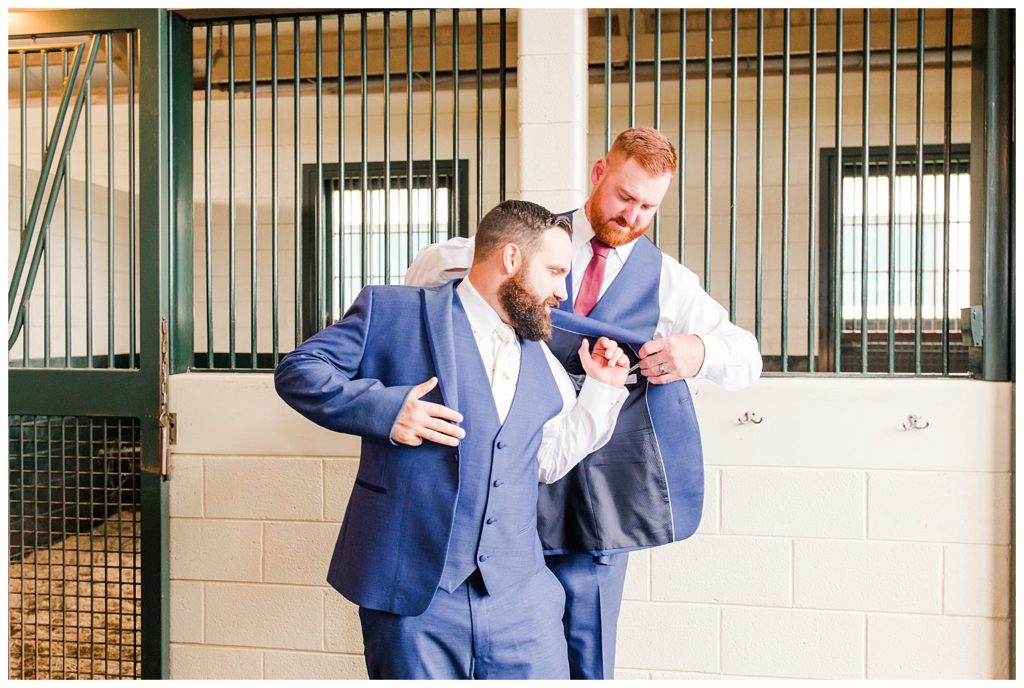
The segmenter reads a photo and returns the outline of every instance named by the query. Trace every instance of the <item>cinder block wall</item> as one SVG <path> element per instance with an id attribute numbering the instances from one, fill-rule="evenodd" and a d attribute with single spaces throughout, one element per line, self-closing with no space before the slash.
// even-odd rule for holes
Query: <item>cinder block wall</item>
<path id="1" fill-rule="evenodd" d="M 631 555 L 619 633 L 617 678 L 1007 678 L 1009 674 L 1010 425 L 1011 385 L 952 379 L 924 380 L 769 378 L 742 392 L 729 393 L 698 380 L 693 386 L 704 439 L 707 495 L 701 528 L 690 540 Z M 358 439 L 328 432 L 304 420 L 276 398 L 269 375 L 189 374 L 171 377 L 171 400 L 179 419 L 178 442 L 171 464 L 171 678 L 365 678 L 357 610 L 325 583 L 327 565 L 356 471 Z M 898 429 L 912 412 L 931 422 L 926 431 Z M 751 410 L 764 419 L 760 425 L 740 425 L 736 418 Z"/>

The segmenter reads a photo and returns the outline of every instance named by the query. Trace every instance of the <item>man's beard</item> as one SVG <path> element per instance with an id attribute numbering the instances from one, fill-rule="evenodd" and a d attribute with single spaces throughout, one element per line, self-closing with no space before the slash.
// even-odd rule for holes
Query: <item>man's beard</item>
<path id="1" fill-rule="evenodd" d="M 600 241 L 614 248 L 625 244 L 645 234 L 650 225 L 641 228 L 637 228 L 630 225 L 621 217 L 609 218 L 599 215 L 597 209 L 591 206 L 591 225 L 595 235 Z M 611 226 L 611 221 L 627 229 L 623 230 Z"/>
<path id="2" fill-rule="evenodd" d="M 546 306 L 557 307 L 557 301 L 539 299 L 533 294 L 526 281 L 525 265 L 500 286 L 498 292 L 499 300 L 513 328 L 518 335 L 526 339 L 537 341 L 550 339 L 552 332 L 550 314 Z"/>

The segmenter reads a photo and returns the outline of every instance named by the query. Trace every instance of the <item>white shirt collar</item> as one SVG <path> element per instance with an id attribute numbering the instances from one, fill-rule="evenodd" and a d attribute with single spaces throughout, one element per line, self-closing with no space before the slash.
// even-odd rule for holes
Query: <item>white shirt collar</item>
<path id="1" fill-rule="evenodd" d="M 498 314 L 490 304 L 486 302 L 472 284 L 468 276 L 461 281 L 456 290 L 464 308 L 474 333 L 479 337 L 491 337 L 498 325 L 503 322 Z"/>
<path id="2" fill-rule="evenodd" d="M 596 235 L 582 206 L 573 213 L 573 238 L 574 252 L 585 247 L 588 256 L 594 255 L 590 240 Z M 616 256 L 624 265 L 633 249 L 638 238 L 612 249 L 611 254 Z"/>

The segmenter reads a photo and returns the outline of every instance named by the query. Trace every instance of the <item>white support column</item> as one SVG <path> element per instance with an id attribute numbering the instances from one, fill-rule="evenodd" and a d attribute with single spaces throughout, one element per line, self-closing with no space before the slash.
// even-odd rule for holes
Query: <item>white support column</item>
<path id="1" fill-rule="evenodd" d="M 587 9 L 571 9 L 520 9 L 518 16 L 518 63 L 517 82 L 520 139 L 519 176 L 520 183 L 519 198 L 539 203 L 556 213 L 578 207 L 589 193 L 589 164 L 587 150 L 588 110 Z"/>

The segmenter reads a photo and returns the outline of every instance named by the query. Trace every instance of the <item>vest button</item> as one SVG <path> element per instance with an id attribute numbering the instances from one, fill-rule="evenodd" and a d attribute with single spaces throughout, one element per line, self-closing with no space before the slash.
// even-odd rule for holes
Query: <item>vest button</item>
<path id="1" fill-rule="evenodd" d="M 451 457 L 454 462 L 458 462 L 459 460 L 459 455 L 456 451 L 455 453 L 452 453 Z"/>
<path id="2" fill-rule="evenodd" d="M 490 517 L 486 519 L 485 523 L 489 525 L 494 523 L 498 520 L 494 517 Z"/>
<path id="3" fill-rule="evenodd" d="M 478 561 L 482 563 L 487 561 L 489 559 L 489 555 L 483 554 L 482 554 L 478 557 Z"/>
<path id="4" fill-rule="evenodd" d="M 507 445 L 507 443 L 503 441 L 499 441 L 497 444 L 497 447 L 500 451 L 500 449 L 504 449 Z"/>
<path id="5" fill-rule="evenodd" d="M 497 488 L 504 484 L 502 480 L 495 480 L 492 485 L 496 488 Z"/>

